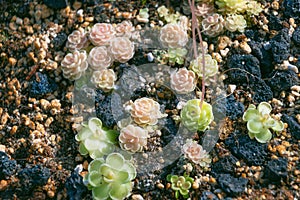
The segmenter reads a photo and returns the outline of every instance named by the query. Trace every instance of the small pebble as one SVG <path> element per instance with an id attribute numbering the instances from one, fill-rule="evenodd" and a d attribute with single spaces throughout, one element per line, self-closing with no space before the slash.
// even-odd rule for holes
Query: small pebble
<path id="1" fill-rule="evenodd" d="M 158 187 L 156 188 L 163 189 L 164 189 L 164 185 L 162 183 L 158 183 L 156 186 Z"/>
<path id="2" fill-rule="evenodd" d="M 144 198 L 139 194 L 133 194 L 131 197 L 132 200 L 144 200 Z"/>

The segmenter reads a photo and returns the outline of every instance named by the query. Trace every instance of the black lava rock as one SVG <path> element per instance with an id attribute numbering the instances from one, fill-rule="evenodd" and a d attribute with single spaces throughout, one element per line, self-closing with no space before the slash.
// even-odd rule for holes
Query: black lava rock
<path id="1" fill-rule="evenodd" d="M 111 128 L 115 125 L 116 125 L 116 122 L 113 115 L 112 110 L 112 99 L 111 95 L 105 96 L 103 96 L 103 92 L 100 90 L 96 90 L 95 104 L 96 112 L 97 117 L 101 119 L 102 122 L 106 127 Z M 122 112 L 121 109 L 120 112 Z"/>
<path id="2" fill-rule="evenodd" d="M 238 134 L 238 132 L 234 132 L 225 140 L 225 144 L 237 158 L 243 159 L 247 164 L 252 165 L 259 166 L 264 165 L 265 161 L 266 160 L 268 156 L 267 149 L 267 144 L 263 144 L 249 138 L 249 136 L 247 135 Z"/>
<path id="3" fill-rule="evenodd" d="M 30 167 L 22 169 L 17 175 L 20 180 L 22 191 L 20 191 L 21 195 L 23 193 L 26 195 L 30 194 L 34 188 L 39 187 L 37 186 L 42 186 L 46 184 L 51 174 L 49 169 L 41 166 L 42 165 L 35 165 L 34 167 Z"/>
<path id="4" fill-rule="evenodd" d="M 18 166 L 17 167 L 17 162 L 14 160 L 10 160 L 7 154 L 1 151 L 0 152 L 0 180 L 5 179 L 9 179 L 9 175 L 10 176 L 16 173 Z"/>
<path id="5" fill-rule="evenodd" d="M 275 14 L 270 14 L 268 17 L 269 22 L 268 25 L 268 26 L 270 30 L 274 30 L 278 31 L 282 29 L 283 27 L 282 22 L 279 17 L 274 15 Z"/>
<path id="6" fill-rule="evenodd" d="M 61 9 L 66 7 L 68 3 L 67 4 L 67 0 L 45 0 L 43 1 L 45 5 L 51 8 L 56 9 Z"/>
<path id="7" fill-rule="evenodd" d="M 273 58 L 274 62 L 278 64 L 282 63 L 282 61 L 287 60 L 290 54 L 289 52 L 290 48 L 290 44 L 283 41 L 279 42 L 275 41 L 271 41 L 272 49 Z"/>
<path id="8" fill-rule="evenodd" d="M 211 171 L 213 175 L 217 177 L 218 176 L 225 173 L 228 174 L 234 173 L 235 169 L 235 165 L 238 160 L 237 158 L 232 155 L 228 155 L 230 156 L 226 156 L 217 161 L 218 162 L 213 163 L 212 167 L 212 171 Z"/>
<path id="9" fill-rule="evenodd" d="M 30 83 L 30 95 L 36 96 L 45 95 L 45 94 L 54 92 L 57 88 L 57 86 L 54 80 L 50 79 L 46 74 L 43 74 L 39 72 L 38 71 L 37 76 L 33 76 L 32 79 L 33 79 Z"/>
<path id="10" fill-rule="evenodd" d="M 232 120 L 238 119 L 237 118 L 242 116 L 244 112 L 244 105 L 240 102 L 239 102 L 235 99 L 233 95 L 231 95 L 226 98 L 226 116 L 227 116 Z"/>
<path id="11" fill-rule="evenodd" d="M 271 89 L 265 82 L 265 81 L 259 78 L 255 77 L 249 77 L 249 85 L 251 92 L 253 96 L 252 97 L 253 101 L 258 103 L 270 100 L 273 98 L 273 93 Z"/>
<path id="12" fill-rule="evenodd" d="M 228 194 L 230 196 L 237 196 L 244 192 L 246 188 L 247 182 L 248 184 L 248 179 L 240 177 L 238 178 L 236 178 L 229 174 L 221 174 L 217 179 L 220 186 L 222 190 Z"/>
<path id="13" fill-rule="evenodd" d="M 276 184 L 280 182 L 280 180 L 286 180 L 288 175 L 287 168 L 288 160 L 285 158 L 281 158 L 280 156 L 280 158 L 276 160 L 272 160 L 268 162 L 265 168 L 264 175 L 265 178 L 269 181 Z"/>
<path id="14" fill-rule="evenodd" d="M 266 81 L 267 85 L 269 85 L 276 97 L 277 96 L 279 95 L 281 91 L 288 90 L 294 85 L 297 85 L 299 80 L 297 74 L 292 70 L 274 70 L 272 74 L 270 74 L 270 78 Z"/>
<path id="15" fill-rule="evenodd" d="M 167 145 L 170 141 L 174 139 L 174 137 L 177 133 L 178 129 L 178 127 L 174 121 L 171 117 L 166 117 L 168 118 L 163 119 L 163 128 L 161 130 L 162 135 L 161 138 L 161 142 L 162 146 L 163 146 Z"/>
<path id="16" fill-rule="evenodd" d="M 297 45 L 300 46 L 300 27 L 298 26 L 293 33 L 292 38 L 293 42 Z"/>
<path id="17" fill-rule="evenodd" d="M 29 2 L 24 2 L 23 4 L 19 4 L 17 16 L 22 18 L 29 17 L 30 17 L 30 13 L 29 15 L 30 11 L 29 13 L 30 9 Z"/>
<path id="18" fill-rule="evenodd" d="M 86 186 L 83 184 L 83 180 L 82 176 L 77 173 L 79 172 L 73 171 L 70 177 L 68 177 L 65 183 L 65 188 L 66 186 L 67 193 L 69 200 L 79 200 L 83 199 L 84 196 L 87 192 L 88 191 Z"/>
<path id="19" fill-rule="evenodd" d="M 283 114 L 282 118 L 283 122 L 287 123 L 288 125 L 289 130 L 290 128 L 290 132 L 292 136 L 293 137 L 297 140 L 300 140 L 300 125 L 293 117 L 286 114 Z"/>
<path id="20" fill-rule="evenodd" d="M 259 65 L 259 61 L 257 58 L 250 54 L 249 55 L 243 54 L 234 54 L 228 58 L 227 62 L 227 66 L 229 70 L 228 74 L 230 79 L 230 83 L 234 83 L 238 84 L 247 82 L 247 81 L 251 75 L 247 74 L 249 73 L 255 76 L 260 77 L 261 77 L 261 74 Z"/>
<path id="21" fill-rule="evenodd" d="M 283 5 L 283 6 L 285 9 L 284 13 L 286 17 L 291 18 L 298 19 L 300 16 L 300 0 L 284 0 Z"/>
<path id="22" fill-rule="evenodd" d="M 53 44 L 53 48 L 56 50 L 62 50 L 65 45 L 65 41 L 66 42 L 68 36 L 67 35 L 65 32 L 61 32 L 57 34 L 57 36 L 50 42 Z"/>
<path id="23" fill-rule="evenodd" d="M 213 193 L 209 191 L 204 191 L 200 197 L 199 200 L 219 200 L 219 198 Z"/>
<path id="24" fill-rule="evenodd" d="M 88 6 L 95 6 L 96 5 L 103 4 L 103 0 L 82 0 L 82 3 L 87 5 Z"/>

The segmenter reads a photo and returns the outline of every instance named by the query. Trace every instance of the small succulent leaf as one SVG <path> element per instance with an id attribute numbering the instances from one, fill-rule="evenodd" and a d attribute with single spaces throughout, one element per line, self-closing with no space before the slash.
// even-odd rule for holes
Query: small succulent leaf
<path id="1" fill-rule="evenodd" d="M 112 184 L 111 191 L 110 189 L 109 195 L 112 200 L 122 200 L 128 196 L 129 194 L 130 196 L 131 188 L 131 182 L 127 182 L 129 183 L 121 184 Z"/>
<path id="2" fill-rule="evenodd" d="M 97 129 L 101 129 L 102 127 L 102 123 L 100 119 L 96 118 L 90 118 L 88 122 L 88 126 L 92 132 L 96 132 Z"/>
<path id="3" fill-rule="evenodd" d="M 176 183 L 178 180 L 178 176 L 176 175 L 172 175 L 170 179 L 170 180 L 172 183 Z"/>
<path id="4" fill-rule="evenodd" d="M 250 132 L 254 133 L 258 133 L 262 130 L 260 129 L 263 129 L 263 125 L 261 121 L 251 120 L 247 122 L 247 128 Z"/>
<path id="5" fill-rule="evenodd" d="M 180 189 L 182 190 L 179 190 L 181 195 L 186 196 L 184 195 L 188 195 L 189 191 L 185 189 Z"/>
<path id="6" fill-rule="evenodd" d="M 99 143 L 99 141 L 97 140 L 95 140 L 91 138 L 86 138 L 88 139 L 84 140 L 84 144 L 87 149 L 88 151 L 89 149 L 89 151 L 98 149 Z"/>
<path id="7" fill-rule="evenodd" d="M 89 171 L 88 181 L 91 186 L 96 187 L 101 185 L 102 181 L 101 174 L 96 171 L 91 171 L 90 173 Z"/>
<path id="8" fill-rule="evenodd" d="M 104 163 L 104 159 L 102 158 L 97 158 L 99 159 L 95 159 L 91 162 L 90 163 L 88 167 L 88 170 L 89 172 L 94 171 L 98 171 L 99 173 L 100 166 Z"/>
<path id="9" fill-rule="evenodd" d="M 82 141 L 91 136 L 92 134 L 91 130 L 89 128 L 83 127 L 82 128 L 75 137 L 76 141 Z"/>
<path id="10" fill-rule="evenodd" d="M 248 121 L 257 119 L 261 116 L 259 116 L 259 112 L 254 108 L 255 109 L 251 108 L 248 108 L 244 114 L 243 115 L 243 121 Z"/>
<path id="11" fill-rule="evenodd" d="M 106 163 L 111 166 L 111 167 L 115 169 L 119 169 L 124 165 L 125 161 L 124 157 L 121 154 L 117 153 L 112 153 L 108 155 L 106 159 Z"/>
<path id="12" fill-rule="evenodd" d="M 89 153 L 87 149 L 85 147 L 83 143 L 80 143 L 79 146 L 79 153 L 82 155 L 87 155 Z"/>
<path id="13" fill-rule="evenodd" d="M 266 120 L 265 124 L 264 122 L 265 127 L 270 128 L 274 127 L 275 125 L 276 127 L 276 120 L 270 117 L 268 118 L 270 119 Z"/>
<path id="14" fill-rule="evenodd" d="M 279 132 L 283 131 L 284 127 L 284 123 L 281 121 L 275 120 L 275 125 L 272 127 L 271 128 L 275 131 Z"/>
<path id="15" fill-rule="evenodd" d="M 129 180 L 133 180 L 136 176 L 137 172 L 136 173 L 136 169 L 133 164 L 128 161 L 123 165 L 123 168 L 122 169 L 127 172 L 129 176 Z"/>
<path id="16" fill-rule="evenodd" d="M 96 200 L 107 200 L 109 197 L 109 192 L 111 187 L 110 184 L 106 183 L 104 183 L 99 186 L 92 189 L 93 198 Z"/>
<path id="17" fill-rule="evenodd" d="M 171 181 L 172 174 L 168 174 L 166 178 L 168 182 L 172 182 Z"/>
<path id="18" fill-rule="evenodd" d="M 178 189 L 175 193 L 175 198 L 178 199 L 179 197 L 179 193 Z"/>
<path id="19" fill-rule="evenodd" d="M 261 102 L 258 106 L 257 110 L 260 111 L 258 112 L 262 114 L 260 115 L 267 115 L 265 114 L 269 115 L 271 113 L 272 109 L 271 105 L 269 103 L 265 102 Z"/>
<path id="20" fill-rule="evenodd" d="M 180 190 L 180 187 L 177 186 L 177 182 L 174 183 L 173 181 L 171 185 L 172 190 L 176 190 L 174 191 Z"/>
<path id="21" fill-rule="evenodd" d="M 116 140 L 119 135 L 118 131 L 114 130 L 109 130 L 107 131 L 106 132 L 106 136 L 108 140 L 109 141 L 105 141 L 113 144 L 117 143 L 116 142 Z"/>
<path id="22" fill-rule="evenodd" d="M 270 130 L 268 129 L 262 129 L 261 132 L 255 135 L 256 140 L 261 143 L 265 143 L 269 141 L 270 139 L 271 141 L 272 135 L 272 134 Z"/>
<path id="23" fill-rule="evenodd" d="M 100 167 L 100 172 L 103 176 L 104 177 L 104 181 L 108 183 L 115 181 L 116 177 L 116 171 L 113 170 L 109 165 L 105 163 L 104 165 L 103 163 Z"/>
<path id="24" fill-rule="evenodd" d="M 105 155 L 104 154 L 98 150 L 94 150 L 90 152 L 90 156 L 92 159 L 101 158 Z"/>
<path id="25" fill-rule="evenodd" d="M 250 104 L 248 107 L 248 109 L 256 109 L 256 106 L 254 104 Z"/>
<path id="26" fill-rule="evenodd" d="M 248 134 L 251 139 L 253 139 L 255 137 L 255 133 L 253 133 L 249 131 Z"/>
<path id="27" fill-rule="evenodd" d="M 191 183 L 195 182 L 194 181 L 194 179 L 190 177 L 186 177 L 185 180 Z"/>
<path id="28" fill-rule="evenodd" d="M 187 181 L 188 182 L 184 182 L 181 187 L 182 189 L 186 190 L 190 189 L 191 185 L 191 183 Z"/>
<path id="29" fill-rule="evenodd" d="M 103 141 L 99 141 L 99 144 L 98 149 L 102 154 L 107 155 L 113 152 L 114 150 L 114 145 L 112 144 L 107 143 Z"/>
<path id="30" fill-rule="evenodd" d="M 180 176 L 178 179 L 178 182 L 183 183 L 185 182 L 185 177 L 184 176 Z"/>

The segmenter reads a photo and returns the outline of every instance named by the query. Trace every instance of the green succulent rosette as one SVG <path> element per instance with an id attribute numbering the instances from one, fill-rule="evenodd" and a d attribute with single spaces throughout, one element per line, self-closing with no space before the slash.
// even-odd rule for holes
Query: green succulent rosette
<path id="1" fill-rule="evenodd" d="M 214 118 L 212 110 L 212 106 L 204 101 L 203 100 L 202 107 L 201 109 L 200 106 L 201 100 L 199 99 L 192 99 L 187 102 L 187 103 L 183 108 L 180 115 L 181 115 L 181 119 L 183 124 L 188 130 L 193 132 L 198 131 L 205 131 L 213 120 Z"/>
<path id="2" fill-rule="evenodd" d="M 247 127 L 249 136 L 251 139 L 255 138 L 258 142 L 262 143 L 266 143 L 267 142 L 272 138 L 272 134 L 270 130 L 271 129 L 277 132 L 279 132 L 283 130 L 284 129 L 284 125 L 282 121 L 277 120 L 273 119 L 270 115 L 272 108 L 270 104 L 266 102 L 261 102 L 257 107 L 257 109 L 255 105 L 251 104 L 245 112 L 243 116 L 243 120 L 247 122 Z"/>
<path id="3" fill-rule="evenodd" d="M 167 178 L 168 181 L 171 182 L 171 187 L 175 192 L 175 197 L 178 198 L 180 193 L 184 198 L 188 198 L 189 197 L 188 192 L 189 194 L 189 189 L 190 189 L 194 181 L 194 179 L 188 176 L 182 176 L 172 175 L 168 175 Z"/>
<path id="4" fill-rule="evenodd" d="M 104 200 L 109 199 L 116 200 L 120 200 L 124 199 L 130 195 L 132 190 L 132 185 L 131 181 L 136 177 L 136 169 L 132 163 L 124 158 L 124 156 L 118 153 L 112 153 L 107 156 L 106 161 L 102 158 L 98 158 L 92 161 L 89 165 L 88 170 L 88 174 L 84 177 L 84 181 L 87 185 L 90 190 L 92 190 L 93 198 L 97 200 Z"/>
<path id="5" fill-rule="evenodd" d="M 91 158 L 95 159 L 96 158 L 100 158 L 113 152 L 115 148 L 116 139 L 118 135 L 116 131 L 112 130 L 107 130 L 103 129 L 101 120 L 97 118 L 92 118 L 87 122 L 82 123 L 82 127 L 81 129 L 75 137 L 75 139 L 79 142 L 80 142 L 79 148 L 79 152 L 83 155 L 87 155 L 89 154 Z"/>

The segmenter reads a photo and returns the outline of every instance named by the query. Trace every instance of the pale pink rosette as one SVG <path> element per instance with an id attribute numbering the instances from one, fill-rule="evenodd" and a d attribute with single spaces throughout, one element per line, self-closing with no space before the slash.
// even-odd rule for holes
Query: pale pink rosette
<path id="1" fill-rule="evenodd" d="M 63 74 L 64 77 L 69 79 L 71 80 L 75 80 L 79 79 L 86 70 L 88 67 L 87 56 L 86 51 L 81 51 L 75 50 L 75 51 L 66 55 L 61 63 Z"/>
<path id="2" fill-rule="evenodd" d="M 196 85 L 196 76 L 194 72 L 185 68 L 180 68 L 179 70 L 172 73 L 170 77 L 171 88 L 177 92 L 179 94 L 186 94 L 193 91 L 195 89 Z"/>
<path id="3" fill-rule="evenodd" d="M 144 129 L 140 127 L 130 124 L 129 125 L 121 129 L 119 137 L 119 142 L 122 149 L 125 150 L 129 151 L 133 153 L 142 151 L 143 149 L 147 144 L 147 140 L 148 134 L 147 130 Z"/>
<path id="4" fill-rule="evenodd" d="M 97 88 L 98 87 L 100 88 L 104 91 L 107 92 L 113 89 L 115 84 L 115 82 L 117 79 L 117 78 L 113 70 L 111 69 L 104 69 L 100 71 L 94 71 L 91 78 L 91 82 L 95 84 Z"/>
<path id="5" fill-rule="evenodd" d="M 122 21 L 121 23 L 117 24 L 115 28 L 116 32 L 116 36 L 121 37 L 126 37 L 130 38 L 133 33 L 135 30 L 135 29 L 132 24 L 131 21 L 125 20 L 127 21 Z"/>
<path id="6" fill-rule="evenodd" d="M 163 46 L 167 48 L 179 48 L 183 47 L 187 44 L 188 40 L 188 36 L 187 33 L 180 25 L 176 24 L 166 24 L 160 31 L 160 36 L 159 38 Z"/>
<path id="7" fill-rule="evenodd" d="M 111 24 L 107 23 L 96 23 L 91 29 L 90 31 L 89 38 L 92 43 L 96 46 L 109 45 L 111 40 L 115 37 L 115 30 L 113 26 Z"/>
<path id="8" fill-rule="evenodd" d="M 98 71 L 104 69 L 108 68 L 113 62 L 113 60 L 109 52 L 108 51 L 107 47 L 103 46 L 98 46 L 100 47 L 94 47 L 90 52 L 87 60 L 91 68 Z"/>
<path id="9" fill-rule="evenodd" d="M 126 62 L 132 58 L 134 54 L 134 44 L 126 37 L 116 37 L 111 40 L 109 49 L 110 53 L 114 60 L 115 60 L 121 63 L 125 63 Z"/>
<path id="10" fill-rule="evenodd" d="M 66 43 L 66 47 L 71 51 L 79 50 L 88 46 L 88 40 L 87 35 L 84 29 L 80 28 L 81 29 L 75 30 L 69 35 Z"/>

